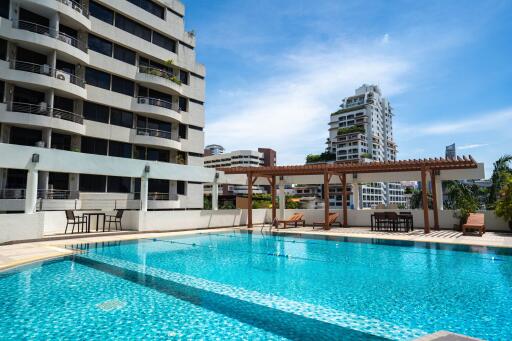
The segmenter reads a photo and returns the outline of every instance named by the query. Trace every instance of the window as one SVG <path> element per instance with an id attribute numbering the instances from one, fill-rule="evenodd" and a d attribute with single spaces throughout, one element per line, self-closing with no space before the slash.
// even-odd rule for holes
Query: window
<path id="1" fill-rule="evenodd" d="M 185 139 L 187 138 L 187 125 L 185 125 L 180 123 L 179 126 L 179 137 Z"/>
<path id="2" fill-rule="evenodd" d="M 165 150 L 151 148 L 147 148 L 146 155 L 146 159 L 148 160 L 165 162 L 169 162 L 169 151 Z"/>
<path id="3" fill-rule="evenodd" d="M 3 18 L 9 19 L 10 5 L 10 1 L 7 1 L 3 0 L 5 1 L 0 1 L 0 17 L 5 17 Z"/>
<path id="4" fill-rule="evenodd" d="M 161 34 L 157 32 L 153 31 L 153 37 L 152 42 L 157 45 L 163 48 L 175 53 L 176 51 L 176 41 L 170 38 L 166 37 Z"/>
<path id="5" fill-rule="evenodd" d="M 133 128 L 133 113 L 128 111 L 124 111 L 119 109 L 111 108 L 110 124 L 115 125 L 116 125 L 128 128 Z"/>
<path id="6" fill-rule="evenodd" d="M 109 107 L 90 102 L 84 101 L 83 114 L 83 115 L 85 119 L 104 123 L 108 123 L 109 121 Z"/>
<path id="7" fill-rule="evenodd" d="M 182 195 L 186 195 L 186 183 L 183 181 L 177 181 L 177 194 Z"/>
<path id="8" fill-rule="evenodd" d="M 105 89 L 110 90 L 110 74 L 97 70 L 87 67 L 86 70 L 85 75 L 86 83 L 93 86 L 99 87 Z"/>
<path id="9" fill-rule="evenodd" d="M 110 141 L 109 146 L 109 156 L 121 157 L 126 158 L 132 158 L 132 145 L 128 143 L 117 142 L 115 141 Z"/>
<path id="10" fill-rule="evenodd" d="M 0 59 L 5 60 L 6 60 L 7 56 L 7 41 L 8 40 L 0 39 Z"/>
<path id="11" fill-rule="evenodd" d="M 107 186 L 107 192 L 116 193 L 130 193 L 131 191 L 131 178 L 127 177 L 116 177 L 110 176 L 108 177 Z"/>
<path id="12" fill-rule="evenodd" d="M 54 96 L 54 108 L 60 109 L 63 110 L 70 112 L 74 112 L 74 101 L 71 99 L 58 96 Z"/>
<path id="13" fill-rule="evenodd" d="M 188 85 L 189 83 L 189 76 L 188 72 L 184 71 L 185 70 L 180 70 L 180 80 L 183 84 Z"/>
<path id="14" fill-rule="evenodd" d="M 148 192 L 153 193 L 169 193 L 169 180 L 155 179 L 149 179 L 148 184 Z"/>
<path id="15" fill-rule="evenodd" d="M 134 82 L 117 76 L 112 76 L 112 91 L 113 91 L 124 94 L 130 96 L 134 97 Z"/>
<path id="16" fill-rule="evenodd" d="M 106 176 L 84 174 L 80 174 L 79 179 L 79 190 L 82 192 L 105 192 L 106 186 Z"/>
<path id="17" fill-rule="evenodd" d="M 10 131 L 9 142 L 11 144 L 23 145 L 28 146 L 35 146 L 37 142 L 42 141 L 42 132 L 39 130 L 35 130 L 17 127 L 13 126 Z"/>
<path id="18" fill-rule="evenodd" d="M 179 100 L 179 109 L 182 111 L 187 111 L 187 99 L 185 97 L 181 97 L 180 95 Z"/>
<path id="19" fill-rule="evenodd" d="M 75 65 L 71 63 L 66 62 L 61 60 L 57 60 L 56 62 L 56 66 L 57 70 L 60 70 L 65 72 L 69 74 L 75 75 Z"/>
<path id="20" fill-rule="evenodd" d="M 90 15 L 94 17 L 107 23 L 112 25 L 114 21 L 114 12 L 107 8 L 93 1 L 90 1 L 89 5 L 89 9 Z"/>
<path id="21" fill-rule="evenodd" d="M 135 146 L 134 157 L 135 159 L 139 159 L 144 160 L 146 159 L 146 148 L 141 146 Z"/>
<path id="22" fill-rule="evenodd" d="M 70 135 L 66 135 L 53 132 L 51 138 L 51 148 L 59 149 L 64 150 L 70 150 L 71 144 L 71 137 Z"/>
<path id="23" fill-rule="evenodd" d="M 81 144 L 81 152 L 85 153 L 103 155 L 107 155 L 107 148 L 108 142 L 107 140 L 88 137 L 82 137 Z"/>
<path id="24" fill-rule="evenodd" d="M 148 41 L 151 41 L 151 30 L 139 24 L 132 20 L 127 18 L 120 14 L 116 14 L 115 26 L 123 30 L 132 34 Z"/>
<path id="25" fill-rule="evenodd" d="M 0 81 L 0 102 L 3 103 L 4 101 L 5 84 L 5 82 L 4 81 Z"/>
<path id="26" fill-rule="evenodd" d="M 109 41 L 91 34 L 89 34 L 88 39 L 88 48 L 99 53 L 112 57 L 112 46 L 113 44 Z"/>
<path id="27" fill-rule="evenodd" d="M 137 6 L 162 19 L 166 18 L 165 17 L 165 8 L 149 0 L 128 0 L 128 1 Z"/>
<path id="28" fill-rule="evenodd" d="M 136 56 L 135 52 L 132 51 L 128 49 L 118 45 L 114 45 L 114 58 L 125 62 L 130 64 L 135 65 Z"/>
<path id="29" fill-rule="evenodd" d="M 49 175 L 49 186 L 53 188 L 55 190 L 68 190 L 69 188 L 69 174 L 65 173 L 58 173 L 50 172 Z"/>

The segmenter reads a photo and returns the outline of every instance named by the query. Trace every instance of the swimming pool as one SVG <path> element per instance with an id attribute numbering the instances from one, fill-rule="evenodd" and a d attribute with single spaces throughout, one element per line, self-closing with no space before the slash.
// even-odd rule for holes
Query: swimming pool
<path id="1" fill-rule="evenodd" d="M 86 339 L 99 340 L 119 338 L 140 339 L 223 339 L 276 340 L 280 339 L 321 340 L 410 340 L 442 329 L 490 340 L 512 340 L 512 251 L 504 249 L 393 241 L 344 238 L 329 240 L 325 238 L 309 239 L 291 235 L 274 235 L 234 231 L 221 233 L 205 233 L 176 237 L 98 244 L 73 245 L 86 252 L 76 256 L 35 264 L 0 274 L 0 339 L 23 339 L 36 336 L 41 339 Z"/>

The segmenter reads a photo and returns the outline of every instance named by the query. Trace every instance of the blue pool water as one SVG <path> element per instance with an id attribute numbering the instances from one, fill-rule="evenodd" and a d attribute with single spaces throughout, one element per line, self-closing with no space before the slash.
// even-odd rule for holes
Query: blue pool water
<path id="1" fill-rule="evenodd" d="M 37 264 L 0 274 L 0 339 L 16 340 L 29 338 L 46 339 L 163 339 L 272 340 L 277 339 L 312 340 L 410 340 L 442 329 L 490 340 L 512 340 L 512 250 L 435 244 L 354 239 L 329 240 L 238 232 L 206 233 L 181 237 L 149 239 L 120 243 L 73 245 L 86 252 L 76 256 Z"/>

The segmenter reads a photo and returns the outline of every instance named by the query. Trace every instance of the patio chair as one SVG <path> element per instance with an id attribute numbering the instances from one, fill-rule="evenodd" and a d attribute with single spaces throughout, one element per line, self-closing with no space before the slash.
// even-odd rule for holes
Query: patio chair
<path id="1" fill-rule="evenodd" d="M 387 221 L 386 213 L 384 212 L 376 212 L 373 214 L 374 222 L 371 226 L 371 230 L 373 231 L 374 229 L 378 231 L 378 230 L 383 229 L 386 227 Z"/>
<path id="2" fill-rule="evenodd" d="M 329 219 L 328 217 L 329 226 L 339 225 L 340 228 L 341 226 L 341 222 L 336 222 L 337 218 L 338 220 L 339 214 L 337 213 L 329 213 Z M 321 226 L 321 227 L 325 226 L 325 222 L 314 222 L 313 224 L 313 228 L 314 230 L 315 226 Z"/>
<path id="3" fill-rule="evenodd" d="M 406 231 L 408 232 L 409 230 L 413 231 L 414 229 L 414 221 L 412 213 L 407 211 L 403 211 L 399 212 L 399 218 L 401 221 L 401 222 L 405 224 Z"/>
<path id="4" fill-rule="evenodd" d="M 68 226 L 72 224 L 72 228 L 71 233 L 75 232 L 74 231 L 75 226 L 78 225 L 78 232 L 83 232 L 87 227 L 87 217 L 85 216 L 80 217 L 75 215 L 73 211 L 74 210 L 65 210 L 66 217 L 67 221 L 66 223 L 65 234 L 67 233 Z"/>
<path id="5" fill-rule="evenodd" d="M 122 219 L 124 211 L 123 209 L 119 209 L 121 210 L 117 210 L 116 215 L 109 215 L 105 216 L 105 222 L 108 223 L 108 228 L 109 232 L 111 228 L 111 223 L 114 223 L 115 230 L 118 230 L 118 225 L 120 230 L 122 231 Z"/>
<path id="6" fill-rule="evenodd" d="M 482 213 L 470 213 L 470 214 L 467 220 L 466 224 L 463 225 L 462 228 L 463 235 L 465 235 L 470 231 L 478 231 L 480 238 L 486 231 L 486 230 L 484 222 L 484 214 Z"/>
<path id="7" fill-rule="evenodd" d="M 298 227 L 298 223 L 302 223 L 303 226 L 305 226 L 305 220 L 303 219 L 304 215 L 303 213 L 294 213 L 293 215 L 286 220 L 278 220 L 278 224 L 277 224 L 276 228 L 279 228 L 279 224 L 283 223 L 283 228 L 286 228 L 289 224 L 293 224 L 295 226 L 293 227 Z"/>

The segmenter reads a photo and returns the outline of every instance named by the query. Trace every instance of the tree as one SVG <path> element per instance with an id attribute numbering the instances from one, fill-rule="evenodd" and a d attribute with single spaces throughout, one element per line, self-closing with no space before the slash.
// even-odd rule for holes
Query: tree
<path id="1" fill-rule="evenodd" d="M 504 155 L 494 162 L 494 168 L 491 179 L 492 180 L 492 184 L 490 188 L 487 203 L 487 207 L 490 209 L 494 209 L 496 201 L 497 200 L 505 179 L 508 175 L 512 174 L 512 170 L 509 166 L 509 164 L 512 160 L 512 155 Z"/>
<path id="2" fill-rule="evenodd" d="M 480 206 L 477 196 L 475 192 L 479 192 L 477 186 L 470 186 L 457 181 L 450 181 L 447 185 L 447 193 L 448 199 L 446 203 L 447 208 L 456 210 L 455 216 L 459 219 L 461 225 L 466 223 L 470 213 L 476 212 Z"/>
<path id="3" fill-rule="evenodd" d="M 423 200 L 422 191 L 416 189 L 412 191 L 412 192 L 410 200 L 411 209 L 422 209 L 423 207 Z M 433 208 L 432 199 L 432 197 L 430 193 L 427 194 L 428 201 L 428 205 L 429 209 Z"/>
<path id="4" fill-rule="evenodd" d="M 503 218 L 508 221 L 509 227 L 512 231 L 512 174 L 506 174 L 503 180 L 503 185 L 499 194 L 499 198 L 496 202 L 495 210 L 495 214 L 499 217 Z"/>

